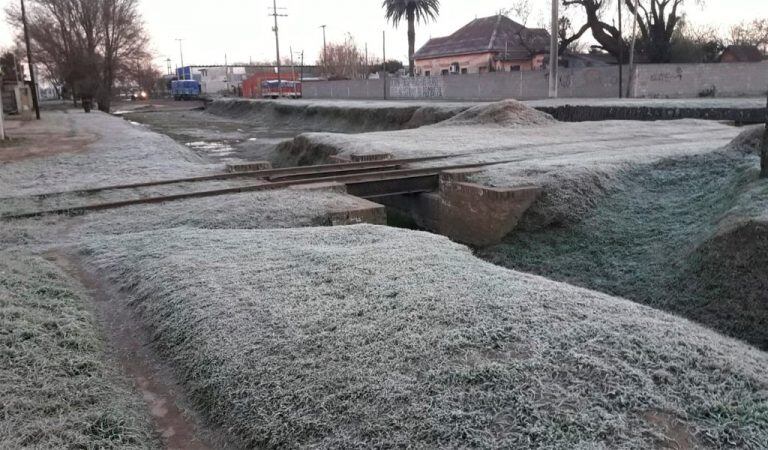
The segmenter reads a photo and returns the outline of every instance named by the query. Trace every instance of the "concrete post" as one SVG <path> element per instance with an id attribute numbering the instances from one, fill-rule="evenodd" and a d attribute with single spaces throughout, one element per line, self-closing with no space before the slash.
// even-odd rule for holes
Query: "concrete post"
<path id="1" fill-rule="evenodd" d="M 558 44 L 558 21 L 559 17 L 558 8 L 558 0 L 552 0 L 552 14 L 551 31 L 549 80 L 549 98 L 557 98 L 558 94 Z"/>
<path id="2" fill-rule="evenodd" d="M 2 98 L 2 93 L 0 90 L 0 141 L 2 141 L 6 139 L 6 137 L 4 127 L 3 109 Z"/>

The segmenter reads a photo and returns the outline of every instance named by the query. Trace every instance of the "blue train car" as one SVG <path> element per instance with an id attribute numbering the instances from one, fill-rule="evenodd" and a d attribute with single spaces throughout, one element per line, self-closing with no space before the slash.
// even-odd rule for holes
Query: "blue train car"
<path id="1" fill-rule="evenodd" d="M 176 80 L 171 82 L 171 89 L 174 100 L 182 100 L 199 99 L 201 92 L 201 86 L 199 82 L 195 80 Z"/>

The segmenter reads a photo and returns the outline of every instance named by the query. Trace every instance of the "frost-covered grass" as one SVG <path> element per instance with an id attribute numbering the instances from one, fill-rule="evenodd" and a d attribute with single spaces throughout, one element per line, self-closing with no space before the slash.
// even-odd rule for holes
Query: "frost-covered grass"
<path id="1" fill-rule="evenodd" d="M 263 181 L 253 178 L 244 177 L 198 182 L 176 183 L 167 185 L 158 185 L 127 189 L 107 190 L 90 193 L 74 192 L 55 195 L 0 198 L 0 216 L 79 207 L 107 203 L 198 192 L 262 184 Z"/>
<path id="2" fill-rule="evenodd" d="M 39 218 L 0 221 L 0 248 L 19 246 L 43 246 L 58 245 L 103 235 L 113 235 L 186 226 L 204 229 L 231 228 L 238 229 L 261 228 L 277 228 L 330 225 L 329 213 L 344 211 L 359 205 L 359 199 L 330 191 L 284 190 L 261 191 L 213 197 L 182 200 L 164 203 L 139 205 L 91 213 L 80 216 L 50 216 Z"/>
<path id="3" fill-rule="evenodd" d="M 140 398 L 105 356 L 105 344 L 89 308 L 82 287 L 74 283 L 54 265 L 38 257 L 29 256 L 19 252 L 0 252 L 0 447 L 10 449 L 34 448 L 137 449 L 160 448 Z"/>
<path id="4" fill-rule="evenodd" d="M 768 441 L 768 355 L 686 321 L 625 300 L 512 271 L 476 259 L 467 248 L 431 234 L 364 225 L 326 229 L 252 230 L 211 230 L 176 229 L 93 240 L 79 246 L 86 264 L 120 288 L 143 322 L 153 331 L 158 350 L 173 362 L 196 407 L 213 422 L 231 431 L 243 447 L 444 447 L 583 448 L 721 447 L 760 448 Z"/>
<path id="5" fill-rule="evenodd" d="M 453 157 L 446 160 L 420 164 L 421 166 L 508 161 L 513 163 L 494 166 L 487 170 L 484 182 L 489 185 L 504 186 L 524 182 L 538 182 L 552 173 L 567 176 L 574 166 L 578 168 L 585 167 L 592 171 L 609 173 L 632 165 L 652 163 L 668 157 L 707 153 L 723 147 L 739 134 L 739 129 L 719 123 L 693 120 L 650 122 L 616 121 L 544 124 L 539 121 L 530 126 L 501 126 L 483 123 L 467 126 L 448 122 L 412 130 L 351 134 L 329 133 L 303 133 L 293 141 L 281 144 L 277 150 L 288 160 L 321 161 L 329 155 L 367 154 L 384 152 L 393 154 L 396 158 L 409 158 L 444 155 Z"/>
<path id="6" fill-rule="evenodd" d="M 756 157 L 731 148 L 720 152 L 697 156 L 668 159 L 656 164 L 620 171 L 603 193 L 583 209 L 581 217 L 569 213 L 574 204 L 578 205 L 583 193 L 573 186 L 565 186 L 575 200 L 570 204 L 564 198 L 544 199 L 550 209 L 565 210 L 570 220 L 562 220 L 544 228 L 534 227 L 511 234 L 503 243 L 480 251 L 479 256 L 500 265 L 624 297 L 694 319 L 725 333 L 748 341 L 764 349 L 768 348 L 768 280 L 764 270 L 768 263 L 768 183 L 757 180 L 758 165 Z M 537 214 L 546 209 L 540 206 L 527 221 L 536 224 L 546 223 Z"/>
<path id="7" fill-rule="evenodd" d="M 71 117 L 74 128 L 82 132 L 97 134 L 100 138 L 98 142 L 89 146 L 84 152 L 29 159 L 17 162 L 0 164 L 0 196 L 5 198 L 52 192 L 56 192 L 108 185 L 188 177 L 208 174 L 221 171 L 221 167 L 206 164 L 190 150 L 176 143 L 169 138 L 132 125 L 120 119 L 96 112 L 87 115 L 81 111 L 69 110 L 66 114 Z M 49 112 L 49 114 L 65 114 L 64 112 Z"/>

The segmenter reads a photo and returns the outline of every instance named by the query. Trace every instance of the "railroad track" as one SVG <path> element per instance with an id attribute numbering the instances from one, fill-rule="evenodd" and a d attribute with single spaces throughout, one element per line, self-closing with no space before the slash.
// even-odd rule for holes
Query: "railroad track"
<path id="1" fill-rule="evenodd" d="M 348 193 L 364 198 L 373 199 L 387 196 L 434 191 L 438 186 L 440 173 L 447 170 L 466 169 L 515 162 L 515 160 L 452 165 L 424 168 L 408 168 L 408 164 L 446 159 L 457 155 L 365 162 L 347 163 L 260 170 L 245 172 L 225 173 L 196 177 L 117 185 L 35 195 L 29 198 L 39 204 L 68 197 L 75 197 L 78 201 L 84 196 L 97 196 L 114 193 L 129 192 L 146 188 L 186 185 L 205 186 L 206 182 L 236 180 L 239 185 L 209 189 L 203 189 L 171 194 L 152 195 L 86 204 L 77 204 L 48 208 L 42 207 L 34 210 L 1 215 L 1 219 L 17 219 L 66 214 L 73 215 L 143 204 L 153 204 L 181 200 L 287 188 L 293 186 L 332 182 L 346 185 Z"/>

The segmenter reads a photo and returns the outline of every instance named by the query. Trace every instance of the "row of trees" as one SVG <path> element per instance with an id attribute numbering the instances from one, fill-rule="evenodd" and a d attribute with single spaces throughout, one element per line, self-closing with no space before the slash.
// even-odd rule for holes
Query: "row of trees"
<path id="1" fill-rule="evenodd" d="M 367 78 L 368 74 L 378 73 L 385 69 L 389 73 L 394 73 L 404 68 L 400 61 L 388 60 L 385 66 L 378 57 L 369 58 L 365 50 L 359 47 L 353 37 L 348 34 L 343 42 L 335 43 L 330 43 L 320 53 L 318 57 L 318 63 L 323 74 L 327 75 L 330 79 L 350 79 Z"/>
<path id="2" fill-rule="evenodd" d="M 100 110 L 108 112 L 116 84 L 140 78 L 157 78 L 160 74 L 150 63 L 149 40 L 138 10 L 139 0 L 29 0 L 27 10 L 29 34 L 36 61 L 44 70 L 43 75 L 57 85 L 65 87 L 75 100 L 82 97 L 95 98 Z M 6 9 L 9 24 L 21 34 L 22 28 L 20 8 L 14 4 Z"/>

